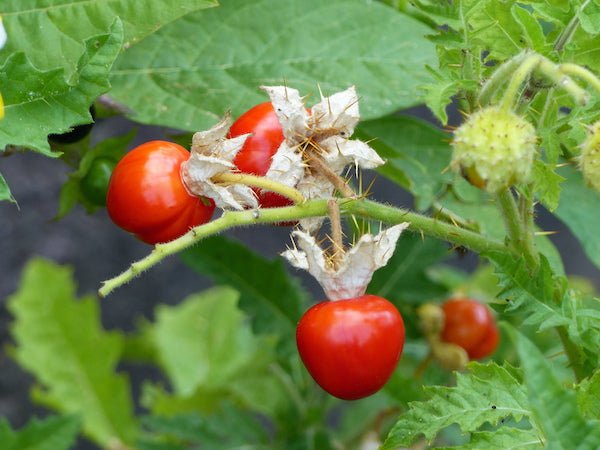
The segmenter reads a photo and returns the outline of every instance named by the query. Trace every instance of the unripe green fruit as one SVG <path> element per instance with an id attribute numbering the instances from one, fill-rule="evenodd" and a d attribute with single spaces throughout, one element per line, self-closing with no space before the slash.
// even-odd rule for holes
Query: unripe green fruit
<path id="1" fill-rule="evenodd" d="M 461 171 L 473 184 L 486 190 L 491 193 L 496 193 L 512 185 L 529 181 L 531 175 L 536 148 L 537 139 L 534 127 L 523 118 L 511 111 L 506 111 L 494 106 L 482 109 L 473 114 L 455 131 L 452 143 L 454 150 L 451 165 L 456 172 Z"/>
<path id="2" fill-rule="evenodd" d="M 587 137 L 581 146 L 581 168 L 584 178 L 589 185 L 596 190 L 600 192 L 600 121 L 598 121 L 589 128 L 589 132 Z"/>
<path id="3" fill-rule="evenodd" d="M 110 178 L 113 170 L 116 165 L 116 161 L 102 157 L 94 160 L 91 165 L 87 173 L 81 180 L 80 185 L 81 191 L 89 202 L 96 206 L 106 206 L 106 197 Z"/>

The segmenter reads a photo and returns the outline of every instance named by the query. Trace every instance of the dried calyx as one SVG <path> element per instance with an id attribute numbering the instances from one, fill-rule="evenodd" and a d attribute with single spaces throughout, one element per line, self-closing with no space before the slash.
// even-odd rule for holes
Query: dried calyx
<path id="1" fill-rule="evenodd" d="M 346 252 L 339 254 L 335 264 L 333 262 L 311 235 L 302 231 L 294 231 L 295 248 L 289 249 L 282 254 L 294 267 L 306 270 L 315 277 L 325 292 L 328 299 L 337 300 L 357 297 L 364 294 L 375 270 L 386 265 L 395 250 L 396 243 L 402 231 L 408 227 L 408 223 L 403 223 L 391 227 L 374 236 L 370 234 L 363 235 L 357 243 Z"/>
<path id="2" fill-rule="evenodd" d="M 241 210 L 247 207 L 257 207 L 258 205 L 254 192 L 250 187 L 240 184 L 223 184 L 218 182 L 218 177 L 225 173 L 237 173 L 238 171 L 232 161 L 241 149 L 249 134 L 244 135 L 229 139 L 225 138 L 232 122 L 228 113 L 218 124 L 206 131 L 194 133 L 190 158 L 182 166 L 181 175 L 188 190 L 195 195 L 212 198 L 217 206 L 223 209 L 230 209 Z"/>
<path id="3" fill-rule="evenodd" d="M 297 189 L 308 199 L 330 199 L 336 189 L 344 196 L 351 196 L 355 194 L 340 175 L 348 165 L 352 164 L 359 168 L 372 169 L 384 163 L 377 153 L 363 141 L 349 139 L 359 120 L 358 97 L 353 87 L 328 97 L 321 96 L 321 101 L 308 110 L 297 90 L 282 86 L 262 87 L 269 95 L 275 111 L 280 121 L 285 139 L 275 155 L 266 177 Z M 317 230 L 323 219 L 306 219 L 301 221 L 301 225 L 309 231 Z"/>

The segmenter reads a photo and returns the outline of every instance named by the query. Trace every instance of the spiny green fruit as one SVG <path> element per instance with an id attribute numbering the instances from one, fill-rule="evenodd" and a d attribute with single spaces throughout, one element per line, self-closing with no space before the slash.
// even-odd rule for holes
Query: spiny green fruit
<path id="1" fill-rule="evenodd" d="M 587 137 L 581 146 L 581 157 L 580 162 L 582 172 L 587 183 L 596 190 L 600 192 L 600 120 L 589 127 Z"/>
<path id="2" fill-rule="evenodd" d="M 492 106 L 480 110 L 471 115 L 460 127 L 456 129 L 452 143 L 454 150 L 451 165 L 456 172 L 461 171 L 468 178 L 471 183 L 492 193 L 496 193 L 512 185 L 529 181 L 531 175 L 536 148 L 537 139 L 534 127 L 523 118 L 511 111 Z"/>

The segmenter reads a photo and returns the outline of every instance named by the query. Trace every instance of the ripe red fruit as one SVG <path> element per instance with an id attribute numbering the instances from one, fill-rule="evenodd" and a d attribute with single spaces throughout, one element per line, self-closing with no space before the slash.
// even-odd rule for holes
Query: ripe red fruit
<path id="1" fill-rule="evenodd" d="M 273 156 L 277 151 L 284 139 L 282 128 L 271 103 L 267 102 L 256 105 L 247 111 L 232 124 L 228 136 L 232 138 L 248 133 L 252 133 L 233 161 L 241 172 L 260 176 L 264 176 L 270 168 Z M 278 194 L 265 191 L 257 191 L 259 204 L 264 208 L 286 206 L 293 205 L 292 201 Z"/>
<path id="2" fill-rule="evenodd" d="M 114 223 L 137 236 L 141 240 L 150 244 L 170 241 L 186 233 L 190 228 L 209 221 L 215 209 L 215 203 L 210 199 L 191 195 L 187 190 L 180 176 L 180 165 L 191 156 L 186 149 L 174 143 L 163 141 L 151 141 L 134 148 L 120 160 L 112 173 L 107 194 L 107 211 Z"/>
<path id="3" fill-rule="evenodd" d="M 302 360 L 311 375 L 322 388 L 333 396 L 347 400 L 359 399 L 373 394 L 383 387 L 392 374 L 400 358 L 403 348 L 405 337 L 404 323 L 400 314 L 393 304 L 383 298 L 372 295 L 364 295 L 356 298 L 322 302 L 310 308 L 303 316 L 298 325 L 296 334 L 297 346 Z"/>
<path id="4" fill-rule="evenodd" d="M 445 316 L 443 332 L 441 336 L 443 340 L 457 345 L 463 348 L 467 353 L 470 359 L 480 359 L 490 355 L 494 352 L 499 342 L 499 332 L 495 320 L 487 306 L 474 300 L 466 298 L 454 298 L 441 305 Z"/>

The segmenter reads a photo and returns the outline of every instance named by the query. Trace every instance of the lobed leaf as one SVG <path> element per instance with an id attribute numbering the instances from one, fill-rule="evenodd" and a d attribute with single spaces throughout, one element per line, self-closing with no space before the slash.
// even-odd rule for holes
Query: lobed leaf
<path id="1" fill-rule="evenodd" d="M 546 260 L 542 257 L 541 266 L 536 274 L 529 273 L 523 261 L 517 261 L 507 255 L 491 255 L 492 260 L 496 266 L 499 286 L 501 290 L 498 295 L 499 299 L 505 301 L 505 312 L 521 314 L 524 318 L 523 324 L 532 325 L 541 331 L 560 326 L 566 327 L 570 339 L 581 348 L 581 357 L 591 365 L 596 366 L 599 361 L 598 348 L 600 348 L 600 300 L 580 296 L 577 292 L 564 289 L 565 280 L 561 277 L 554 277 Z M 555 289 L 559 294 L 554 297 Z"/>
<path id="2" fill-rule="evenodd" d="M 595 449 L 600 447 L 600 427 L 598 421 L 587 421 L 581 414 L 578 408 L 575 392 L 562 384 L 554 374 L 549 363 L 536 346 L 522 334 L 512 328 L 507 328 L 515 344 L 522 365 L 524 382 L 527 389 L 527 394 L 533 413 L 533 418 L 537 423 L 546 443 L 546 448 L 557 449 Z"/>
<path id="3" fill-rule="evenodd" d="M 425 401 L 409 403 L 410 409 L 401 416 L 388 435 L 380 450 L 393 450 L 400 446 L 410 446 L 421 434 L 429 442 L 442 430 L 452 424 L 458 424 L 463 432 L 473 432 L 486 423 L 495 425 L 503 419 L 511 417 L 517 421 L 531 416 L 526 393 L 519 371 L 508 365 L 499 366 L 492 362 L 485 364 L 471 363 L 467 374 L 457 373 L 456 387 L 426 386 L 424 389 L 429 398 Z"/>
<path id="4" fill-rule="evenodd" d="M 268 441 L 268 436 L 263 426 L 255 416 L 239 409 L 230 404 L 225 403 L 218 411 L 211 415 L 203 416 L 196 414 L 179 415 L 171 417 L 159 416 L 145 416 L 142 420 L 144 431 L 137 448 L 141 450 L 153 450 L 164 449 L 183 450 L 193 448 L 204 448 L 212 450 L 228 450 L 239 447 L 249 450 L 254 450 L 270 448 L 265 445 Z"/>
<path id="5" fill-rule="evenodd" d="M 348 0 L 285 2 L 274 0 L 228 0 L 218 8 L 188 15 L 148 37 L 123 53 L 111 75 L 114 98 L 132 109 L 131 117 L 139 122 L 163 125 L 194 131 L 210 127 L 229 109 L 237 116 L 254 105 L 269 99 L 257 86 L 286 84 L 309 96 L 308 103 L 316 102 L 320 87 L 326 96 L 355 84 L 361 99 L 361 115 L 366 119 L 378 117 L 421 102 L 415 88 L 429 79 L 424 67 L 435 59 L 434 47 L 423 37 L 429 29 L 417 21 L 377 2 L 365 0 Z"/>
<path id="6" fill-rule="evenodd" d="M 77 74 L 67 79 L 64 69 L 38 70 L 23 52 L 12 54 L 0 69 L 0 86 L 11 87 L 2 91 L 5 107 L 5 117 L 0 122 L 0 152 L 9 144 L 29 148 L 48 156 L 55 157 L 59 154 L 51 152 L 47 138 L 49 134 L 67 132 L 72 126 L 92 122 L 89 107 L 97 97 L 109 90 L 108 74 L 122 44 L 122 23 L 117 19 L 110 28 L 109 34 L 98 35 L 85 41 L 85 51 L 77 63 Z"/>
<path id="7" fill-rule="evenodd" d="M 44 404 L 64 413 L 75 413 L 81 415 L 84 432 L 101 445 L 107 445 L 112 442 L 132 443 L 137 430 L 128 380 L 124 375 L 114 373 L 122 348 L 122 336 L 114 332 L 107 332 L 102 329 L 98 304 L 95 298 L 87 297 L 77 301 L 71 270 L 41 259 L 32 259 L 26 267 L 18 291 L 9 298 L 7 305 L 15 319 L 10 330 L 16 342 L 14 357 L 23 368 L 34 375 L 41 386 L 36 393 L 37 399 Z"/>
<path id="8" fill-rule="evenodd" d="M 591 377 L 584 380 L 578 385 L 576 389 L 578 405 L 579 410 L 583 417 L 590 419 L 600 420 L 600 371 L 597 370 Z"/>
<path id="9" fill-rule="evenodd" d="M 275 341 L 265 336 L 255 336 L 238 307 L 239 294 L 231 288 L 218 287 L 187 298 L 175 307 L 161 306 L 156 310 L 156 322 L 151 331 L 159 363 L 171 382 L 174 391 L 172 396 L 157 389 L 147 398 L 154 411 L 169 413 L 199 409 L 205 411 L 213 410 L 221 398 L 229 398 L 267 413 L 272 413 L 281 405 L 283 397 L 269 368 L 274 358 Z"/>
<path id="10" fill-rule="evenodd" d="M 3 450 L 69 450 L 75 442 L 81 424 L 78 416 L 52 416 L 42 420 L 32 419 L 22 428 L 17 431 L 12 430 L 8 422 L 4 418 L 0 420 L 0 440 Z"/>
<path id="11" fill-rule="evenodd" d="M 544 448 L 544 445 L 535 429 L 531 428 L 526 429 L 506 426 L 504 426 L 493 431 L 489 431 L 475 432 L 471 433 L 469 442 L 462 445 L 444 448 L 442 450 L 495 450 L 499 449 L 508 450 L 531 450 Z"/>

